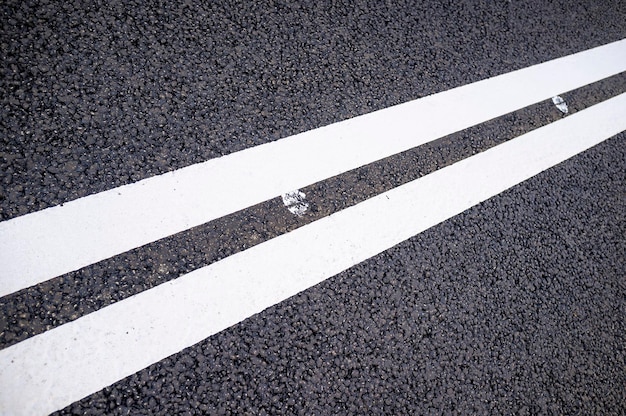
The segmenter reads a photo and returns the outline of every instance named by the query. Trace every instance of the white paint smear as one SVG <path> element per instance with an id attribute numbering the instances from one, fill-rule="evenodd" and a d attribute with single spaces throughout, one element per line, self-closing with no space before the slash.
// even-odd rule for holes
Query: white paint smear
<path id="1" fill-rule="evenodd" d="M 301 216 L 305 214 L 309 207 L 309 203 L 305 201 L 306 195 L 302 192 L 300 190 L 296 190 L 282 195 L 282 199 L 284 204 L 290 212 L 297 216 Z"/>
<path id="2" fill-rule="evenodd" d="M 403 241 L 613 136 L 626 129 L 626 93 L 584 110 L 353 206 L 154 288 L 121 301 L 0 351 L 0 408 L 3 414 L 22 415 L 44 415 L 62 408 L 113 383 L 200 341 Z"/>
<path id="3" fill-rule="evenodd" d="M 361 166 L 420 145 L 455 132 L 626 70 L 626 39 L 617 42 L 447 91 L 276 141 L 90 196 L 0 223 L 0 297 L 234 212 Z M 460 109 L 451 115 L 450 108 Z"/>
<path id="4" fill-rule="evenodd" d="M 568 114 L 568 107 L 565 101 L 562 97 L 558 96 L 556 96 L 552 98 L 552 101 L 554 105 L 564 114 Z"/>

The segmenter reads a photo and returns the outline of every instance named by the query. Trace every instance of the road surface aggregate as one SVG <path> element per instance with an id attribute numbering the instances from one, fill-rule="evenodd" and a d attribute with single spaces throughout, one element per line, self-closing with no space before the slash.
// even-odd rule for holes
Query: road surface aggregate
<path id="1" fill-rule="evenodd" d="M 6 347 L 165 282 L 348 207 L 539 127 L 561 119 L 562 113 L 548 100 L 448 136 L 430 143 L 303 188 L 310 208 L 303 217 L 287 215 L 281 198 L 276 198 L 175 235 L 20 291 L 0 299 L 0 307 L 7 317 L 0 324 L 0 347 Z M 569 115 L 622 92 L 626 85 L 626 74 L 620 74 L 563 95 L 569 104 Z"/>
<path id="2" fill-rule="evenodd" d="M 511 2 L 400 2 L 387 4 L 377 1 L 322 2 L 308 5 L 290 2 L 251 2 L 59 1 L 41 2 L 10 0 L 0 6 L 3 22 L 0 34 L 2 53 L 0 148 L 1 195 L 0 218 L 4 220 L 232 152 L 500 74 L 622 39 L 626 30 L 626 5 L 620 0 L 570 0 Z M 462 109 L 450 108 L 451 116 Z"/>
<path id="3" fill-rule="evenodd" d="M 626 187 L 626 137 L 624 133 L 380 254 L 316 286 L 62 410 L 58 415 L 85 414 L 434 414 L 622 414 L 626 408 L 626 287 L 624 276 L 626 221 L 626 196 L 613 190 Z"/>
<path id="4" fill-rule="evenodd" d="M 55 413 L 59 415 L 333 414 L 585 414 L 626 415 L 626 239 L 626 136 L 625 132 L 303 292 Z M 375 0 L 303 2 L 213 1 L 209 2 L 5 0 L 0 5 L 0 222 L 99 192 L 329 124 L 626 38 L 626 1 L 612 0 L 380 2 Z M 526 108 L 302 189 L 310 208 L 301 218 L 289 212 L 278 197 L 0 299 L 0 350 L 333 213 L 515 137 L 565 117 L 549 99 Z M 562 92 L 571 114 L 626 91 L 626 72 L 577 90 Z M 450 118 L 467 109 L 450 106 Z"/>

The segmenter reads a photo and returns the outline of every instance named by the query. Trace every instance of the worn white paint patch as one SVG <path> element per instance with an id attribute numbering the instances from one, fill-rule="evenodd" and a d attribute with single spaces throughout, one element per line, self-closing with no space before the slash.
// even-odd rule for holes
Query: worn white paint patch
<path id="1" fill-rule="evenodd" d="M 568 107 L 565 101 L 562 97 L 558 96 L 552 97 L 552 101 L 560 111 L 564 114 L 568 114 Z"/>
<path id="2" fill-rule="evenodd" d="M 49 414 L 233 325 L 401 242 L 617 134 L 626 129 L 626 93 L 567 117 L 319 220 L 146 291 L 123 300 L 0 351 L 0 408 L 3 414 L 35 416 Z"/>
<path id="3" fill-rule="evenodd" d="M 282 199 L 284 204 L 291 213 L 298 216 L 302 216 L 308 210 L 309 206 L 305 199 L 307 195 L 299 190 L 295 190 L 282 195 Z"/>
<path id="4" fill-rule="evenodd" d="M 616 74 L 626 70 L 626 39 L 620 41 L 442 92 L 409 102 L 292 136 L 76 200 L 0 223 L 0 297 L 89 265 L 281 195 L 437 139 L 447 135 Z M 461 109 L 451 115 L 450 108 Z M 505 90 L 506 100 L 501 99 Z"/>

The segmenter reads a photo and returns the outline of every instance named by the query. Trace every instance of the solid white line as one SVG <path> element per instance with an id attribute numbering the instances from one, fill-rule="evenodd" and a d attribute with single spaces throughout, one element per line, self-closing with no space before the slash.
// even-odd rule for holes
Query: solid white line
<path id="1" fill-rule="evenodd" d="M 204 223 L 236 211 L 433 140 L 626 70 L 626 39 L 617 42 L 437 94 L 266 144 L 87 197 L 0 223 L 0 297 Z"/>
<path id="2" fill-rule="evenodd" d="M 45 414 L 62 408 L 164 358 L 198 342 L 403 241 L 613 136 L 626 129 L 626 93 L 618 96 L 356 205 L 137 295 L 0 351 L 0 407 L 8 414 Z"/>

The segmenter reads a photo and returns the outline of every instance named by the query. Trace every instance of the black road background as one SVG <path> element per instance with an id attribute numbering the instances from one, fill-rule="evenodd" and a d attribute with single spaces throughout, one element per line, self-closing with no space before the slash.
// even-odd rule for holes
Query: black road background
<path id="1" fill-rule="evenodd" d="M 278 305 L 62 410 L 61 414 L 626 414 L 626 281 L 625 277 L 626 147 L 622 134 Z M 0 219 L 5 220 L 97 192 L 361 114 L 600 45 L 626 37 L 626 2 L 572 1 L 344 2 L 293 4 L 273 2 L 1 2 Z M 340 199 L 341 190 L 356 189 L 369 196 L 416 176 L 562 117 L 549 102 L 540 104 L 362 171 L 318 184 L 306 191 L 313 205 L 305 218 L 295 218 L 276 199 L 205 227 L 0 299 L 0 347 L 7 346 L 358 201 L 358 192 Z M 573 111 L 626 90 L 624 74 L 565 96 Z M 465 109 L 452 107 L 450 117 Z"/>

